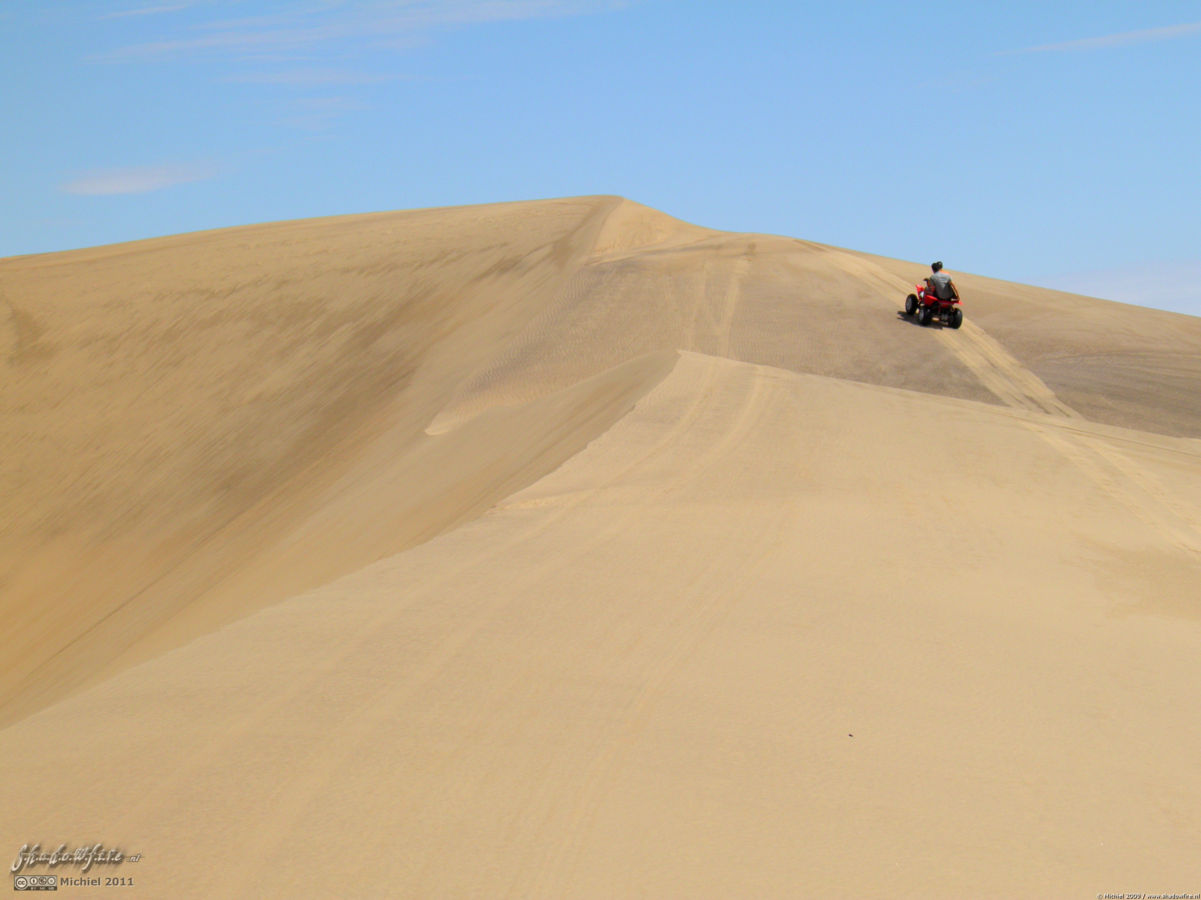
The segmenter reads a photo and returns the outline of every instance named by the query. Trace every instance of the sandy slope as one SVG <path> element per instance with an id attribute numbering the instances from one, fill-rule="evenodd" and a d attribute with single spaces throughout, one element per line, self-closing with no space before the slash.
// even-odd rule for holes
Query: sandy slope
<path id="1" fill-rule="evenodd" d="M 784 238 L 709 232 L 612 197 L 274 224 L 0 263 L 6 306 L 0 607 L 5 623 L 0 763 L 21 775 L 0 786 L 0 841 L 106 841 L 146 855 L 121 867 L 145 896 L 1093 896 L 1105 890 L 1201 890 L 1195 843 L 1201 827 L 1201 672 L 1201 417 L 1190 389 L 1201 375 L 1201 320 L 960 276 L 969 318 L 960 332 L 916 328 L 895 314 L 919 267 Z"/>

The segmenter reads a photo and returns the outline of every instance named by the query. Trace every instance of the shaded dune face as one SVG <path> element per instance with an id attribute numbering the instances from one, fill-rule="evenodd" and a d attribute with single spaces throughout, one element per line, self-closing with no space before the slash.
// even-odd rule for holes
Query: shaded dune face
<path id="1" fill-rule="evenodd" d="M 252 607 L 428 536 L 487 503 L 512 472 L 477 474 L 471 491 L 454 480 L 457 495 L 440 504 L 436 488 L 415 519 L 400 487 L 397 514 L 377 509 L 300 544 L 295 533 L 326 504 L 333 484 L 389 477 L 425 439 L 421 431 L 445 399 L 459 370 L 485 349 L 490 335 L 518 328 L 587 254 L 604 211 L 594 200 L 541 204 L 533 217 L 493 208 L 285 223 L 3 262 L 3 298 L 21 332 L 6 361 L 3 397 L 4 490 L 0 494 L 4 618 L 15 623 L 0 686 L 6 709 L 30 709 L 111 660 L 205 596 L 221 607 L 227 582 L 251 578 L 255 560 L 291 548 L 292 563 L 279 558 L 265 585 L 245 584 L 234 591 Z M 222 608 L 237 615 L 241 599 Z"/>
<path id="2" fill-rule="evenodd" d="M 469 518 L 559 464 L 623 413 L 665 363 L 632 364 L 597 394 L 586 385 L 621 366 L 682 350 L 811 373 L 1186 435 L 1201 434 L 1191 389 L 1201 376 L 1201 329 L 1195 319 L 963 276 L 969 325 L 956 335 L 915 329 L 894 314 L 922 267 L 778 237 L 721 233 L 683 223 L 629 201 L 602 197 L 280 223 L 4 261 L 0 266 L 6 320 L 0 551 L 4 619 L 13 623 L 0 690 L 5 718 L 23 714 L 100 674 L 158 652 L 210 627 L 412 545 Z M 570 419 L 551 424 L 527 405 L 583 402 Z"/>
<path id="3" fill-rule="evenodd" d="M 967 315 L 961 330 L 917 326 L 898 312 L 927 267 L 782 237 L 712 231 L 611 196 L 283 222 L 0 262 L 0 766 L 22 777 L 0 781 L 0 837 L 13 843 L 89 835 L 147 852 L 138 877 L 147 896 L 794 896 L 798 886 L 830 896 L 1090 896 L 1119 884 L 1188 889 L 1201 812 L 1197 586 L 1201 569 L 1201 320 L 955 273 Z"/>

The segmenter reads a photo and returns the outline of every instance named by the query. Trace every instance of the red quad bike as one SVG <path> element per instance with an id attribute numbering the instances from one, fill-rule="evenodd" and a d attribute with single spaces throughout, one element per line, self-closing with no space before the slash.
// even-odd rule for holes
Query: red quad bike
<path id="1" fill-rule="evenodd" d="M 963 321 L 963 312 L 958 299 L 943 300 L 938 298 L 924 283 L 915 286 L 916 292 L 907 296 L 905 303 L 905 316 L 915 317 L 918 324 L 924 326 L 937 318 L 943 324 L 955 329 L 959 328 Z"/>

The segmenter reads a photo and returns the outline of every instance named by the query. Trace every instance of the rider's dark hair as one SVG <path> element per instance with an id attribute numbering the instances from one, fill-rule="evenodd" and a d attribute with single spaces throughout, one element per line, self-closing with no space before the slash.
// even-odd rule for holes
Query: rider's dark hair
<path id="1" fill-rule="evenodd" d="M 937 261 L 931 264 L 932 271 L 936 273 L 942 269 L 943 265 L 941 261 Z"/>

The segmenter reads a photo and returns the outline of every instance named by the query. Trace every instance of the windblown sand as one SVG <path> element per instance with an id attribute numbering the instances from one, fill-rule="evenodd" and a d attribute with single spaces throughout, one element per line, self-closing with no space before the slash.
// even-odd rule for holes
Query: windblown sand
<path id="1" fill-rule="evenodd" d="M 1093 897 L 1102 892 L 1201 890 L 1201 320 L 954 273 L 966 302 L 963 329 L 919 328 L 897 313 L 925 267 L 790 239 L 707 231 L 618 198 L 602 197 L 297 221 L 0 261 L 0 851 L 101 842 L 142 858 L 87 873 L 135 879 L 134 887 L 61 889 L 59 896 L 234 897 Z M 28 870 L 79 878 L 77 866 Z"/>

